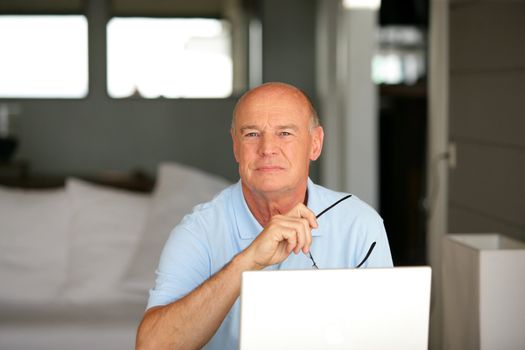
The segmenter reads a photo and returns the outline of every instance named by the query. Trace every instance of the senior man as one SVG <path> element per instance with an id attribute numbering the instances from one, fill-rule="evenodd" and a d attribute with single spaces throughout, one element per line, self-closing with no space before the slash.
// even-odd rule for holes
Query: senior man
<path id="1" fill-rule="evenodd" d="M 315 263 L 321 268 L 342 268 L 355 267 L 366 254 L 371 245 L 376 242 L 375 248 L 364 266 L 387 267 L 393 264 L 382 220 L 374 210 L 354 196 L 347 198 L 317 220 L 315 216 L 346 196 L 314 184 L 308 177 L 310 163 L 321 155 L 324 134 L 315 111 L 309 100 L 298 88 L 282 83 L 267 83 L 249 91 L 240 98 L 234 110 L 231 131 L 234 155 L 239 167 L 240 181 L 221 192 L 210 202 L 197 206 L 172 232 L 161 255 L 155 288 L 151 290 L 147 309 L 137 334 L 137 348 L 164 349 L 237 349 L 239 333 L 239 299 L 242 271 L 272 269 L 311 269 Z"/>

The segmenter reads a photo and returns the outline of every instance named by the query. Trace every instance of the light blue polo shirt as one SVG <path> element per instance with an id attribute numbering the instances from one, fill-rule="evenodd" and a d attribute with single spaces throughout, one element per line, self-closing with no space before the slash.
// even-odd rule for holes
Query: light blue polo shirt
<path id="1" fill-rule="evenodd" d="M 185 216 L 179 225 L 174 228 L 167 241 L 161 255 L 155 286 L 150 292 L 148 307 L 168 304 L 179 299 L 190 292 L 209 278 L 249 245 L 263 229 L 249 210 L 244 198 L 240 181 L 218 194 L 212 201 L 196 206 L 191 214 Z M 319 268 L 344 268 L 355 267 L 365 256 L 372 243 L 376 242 L 375 248 L 363 267 L 389 267 L 393 265 L 389 246 L 382 219 L 372 208 L 354 195 L 331 209 L 318 219 L 318 228 L 312 231 L 313 240 L 310 250 Z M 225 350 L 238 348 L 240 306 L 239 297 L 216 333 L 204 348 Z M 308 206 L 316 215 L 347 194 L 329 190 L 308 180 Z M 312 263 L 308 256 L 301 253 L 297 255 L 293 253 L 281 264 L 271 266 L 266 269 L 312 269 Z"/>

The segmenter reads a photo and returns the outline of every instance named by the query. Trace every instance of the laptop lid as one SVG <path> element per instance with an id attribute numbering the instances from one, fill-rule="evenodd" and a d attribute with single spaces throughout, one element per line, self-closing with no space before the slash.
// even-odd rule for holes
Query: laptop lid
<path id="1" fill-rule="evenodd" d="M 402 267 L 394 268 L 257 271 L 244 272 L 242 277 L 241 304 L 240 350 L 266 349 L 394 349 L 411 350 L 428 348 L 428 338 L 431 271 L 430 267 Z"/>

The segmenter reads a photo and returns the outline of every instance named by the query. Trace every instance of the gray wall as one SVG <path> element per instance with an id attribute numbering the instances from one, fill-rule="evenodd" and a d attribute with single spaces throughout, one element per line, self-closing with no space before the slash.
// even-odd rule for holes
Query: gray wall
<path id="1" fill-rule="evenodd" d="M 499 232 L 518 238 L 525 239 L 525 1 L 487 1 L 452 1 L 450 7 L 450 139 L 457 144 L 457 168 L 449 171 L 449 232 Z"/>
<path id="2" fill-rule="evenodd" d="M 263 75 L 265 81 L 284 81 L 301 87 L 310 97 L 315 98 L 314 94 L 316 89 L 315 72 L 316 67 L 315 62 L 316 11 L 317 7 L 315 0 L 262 0 L 263 35 Z"/>
<path id="3" fill-rule="evenodd" d="M 157 164 L 162 161 L 177 161 L 221 175 L 231 180 L 237 179 L 237 169 L 232 155 L 229 129 L 231 114 L 236 98 L 220 99 L 182 99 L 170 100 L 110 99 L 105 92 L 105 44 L 104 29 L 106 18 L 105 0 L 91 0 L 88 7 L 88 15 L 90 23 L 90 96 L 81 100 L 0 100 L 20 104 L 22 114 L 14 120 L 15 131 L 20 140 L 20 146 L 16 156 L 28 160 L 34 173 L 58 175 L 91 175 L 108 170 L 125 171 L 140 168 L 154 175 Z M 285 81 L 299 86 L 312 95 L 315 90 L 314 34 L 315 20 L 315 0 L 288 0 L 284 2 L 272 0 L 260 3 L 263 21 L 263 81 Z M 315 179 L 317 171 L 314 166 L 313 173 Z"/>
<path id="4" fill-rule="evenodd" d="M 90 175 L 107 171 L 126 171 L 139 168 L 154 174 L 158 162 L 172 160 L 199 167 L 229 178 L 234 178 L 236 174 L 228 132 L 231 112 L 234 104 L 234 99 L 218 100 L 118 100 L 89 98 L 79 101 L 20 101 L 24 113 L 16 120 L 16 130 L 21 142 L 18 156 L 29 160 L 34 172 L 42 174 L 65 175 Z"/>

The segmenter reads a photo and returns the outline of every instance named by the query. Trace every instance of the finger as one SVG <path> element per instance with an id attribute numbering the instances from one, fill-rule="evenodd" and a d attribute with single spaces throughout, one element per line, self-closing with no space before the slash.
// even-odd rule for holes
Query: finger
<path id="1" fill-rule="evenodd" d="M 281 234 L 282 240 L 286 240 L 287 242 L 287 253 L 289 254 L 294 250 L 297 245 L 297 234 L 295 230 L 289 228 L 280 232 L 282 232 Z"/>
<path id="2" fill-rule="evenodd" d="M 305 227 L 309 224 L 307 222 L 305 226 L 305 219 L 301 219 L 296 223 L 296 227 L 295 231 L 297 236 L 297 244 L 293 252 L 297 255 L 303 249 L 306 242 L 306 241 L 307 230 L 309 230 L 309 226 L 308 228 Z"/>
<path id="3" fill-rule="evenodd" d="M 279 225 L 278 225 L 281 230 L 285 228 L 294 232 L 296 236 L 297 243 L 294 247 L 294 253 L 298 254 L 301 250 L 308 249 L 309 245 L 311 241 L 311 228 L 307 219 L 303 218 L 299 218 L 287 216 L 280 216 L 279 219 Z"/>
<path id="4" fill-rule="evenodd" d="M 301 219 L 297 219 L 297 227 L 296 231 L 298 236 L 298 244 L 295 250 L 295 251 L 297 255 L 301 250 L 306 253 L 308 250 L 309 244 L 308 242 L 311 235 L 311 228 L 307 219 L 303 218 L 299 218 Z"/>
<path id="5" fill-rule="evenodd" d="M 303 253 L 306 254 L 309 252 L 312 241 L 312 235 L 311 228 L 307 220 L 303 219 L 303 223 L 305 228 L 305 243 L 302 249 Z"/>
<path id="6" fill-rule="evenodd" d="M 298 237 L 298 243 L 294 251 L 297 255 L 301 250 L 306 254 L 309 251 L 312 240 L 312 234 L 311 232 L 312 228 L 308 219 L 306 218 L 299 218 L 287 216 L 283 216 L 282 219 L 284 225 L 291 225 L 288 227 L 292 227 L 296 230 Z"/>
<path id="7" fill-rule="evenodd" d="M 300 203 L 294 207 L 287 215 L 303 218 L 307 219 L 309 224 L 311 228 L 317 228 L 318 226 L 316 218 L 314 213 L 307 207 L 304 204 Z"/>

